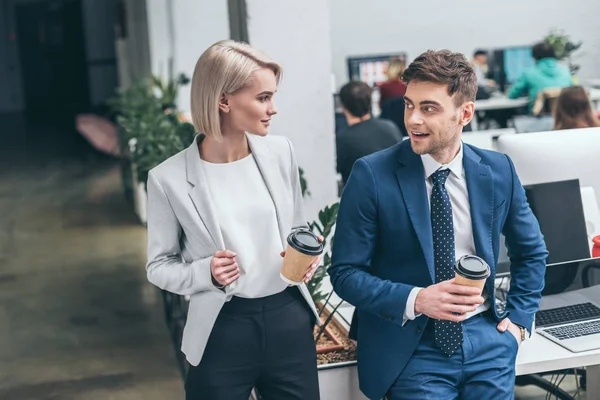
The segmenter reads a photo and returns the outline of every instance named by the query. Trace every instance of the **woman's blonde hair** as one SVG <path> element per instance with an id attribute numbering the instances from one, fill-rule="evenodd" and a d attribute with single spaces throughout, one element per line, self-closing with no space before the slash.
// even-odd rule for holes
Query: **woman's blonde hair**
<path id="1" fill-rule="evenodd" d="M 387 75 L 389 80 L 400 79 L 406 68 L 406 67 L 405 63 L 401 60 L 396 58 L 394 58 L 389 61 L 387 69 Z"/>
<path id="2" fill-rule="evenodd" d="M 228 94 L 234 94 L 240 90 L 252 84 L 252 72 L 264 68 L 272 69 L 279 84 L 282 72 L 281 66 L 273 61 L 263 53 L 247 44 L 230 40 L 224 40 L 216 43 L 209 47 L 199 58 L 196 64 L 191 83 L 191 113 L 193 125 L 197 131 L 212 137 L 218 141 L 222 140 L 219 103 L 221 96 Z"/>

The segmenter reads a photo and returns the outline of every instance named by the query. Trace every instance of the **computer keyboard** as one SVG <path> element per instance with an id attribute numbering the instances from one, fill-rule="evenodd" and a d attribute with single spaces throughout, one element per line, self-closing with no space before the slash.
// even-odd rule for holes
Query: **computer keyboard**
<path id="1" fill-rule="evenodd" d="M 545 310 L 537 312 L 535 322 L 536 327 L 542 327 L 562 324 L 565 323 L 582 321 L 595 318 L 600 318 L 600 308 L 589 302 L 585 303 Z"/>
<path id="2" fill-rule="evenodd" d="M 547 328 L 543 330 L 560 340 L 570 339 L 600 333 L 600 320 L 596 320 L 594 321 L 582 322 L 563 326 L 554 328 Z"/>

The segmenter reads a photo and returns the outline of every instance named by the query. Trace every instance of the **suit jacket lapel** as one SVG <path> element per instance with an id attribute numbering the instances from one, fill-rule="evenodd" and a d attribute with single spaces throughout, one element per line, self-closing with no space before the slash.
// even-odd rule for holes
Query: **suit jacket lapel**
<path id="1" fill-rule="evenodd" d="M 280 168 L 277 164 L 277 160 L 271 151 L 267 141 L 250 134 L 246 134 L 249 145 L 269 193 L 273 201 L 276 213 L 281 242 L 284 248 L 286 244 L 286 239 L 289 232 L 284 232 L 284 225 L 282 222 L 282 204 L 283 200 L 281 197 L 283 188 L 278 187 L 278 182 L 282 181 L 278 175 Z"/>
<path id="2" fill-rule="evenodd" d="M 494 187 L 491 169 L 488 165 L 481 163 L 481 159 L 468 145 L 464 144 L 464 161 L 463 159 L 469 197 L 474 242 L 477 255 L 484 259 L 492 267 L 494 260 L 493 254 L 492 241 L 493 208 L 494 206 Z"/>
<path id="3" fill-rule="evenodd" d="M 397 172 L 397 177 L 405 204 L 407 210 L 421 246 L 430 274 L 433 283 L 435 281 L 435 270 L 433 252 L 432 234 L 431 219 L 425 179 L 425 174 L 423 165 L 419 156 L 413 152 L 408 143 L 401 147 L 401 153 L 399 161 L 401 165 Z"/>
<path id="4" fill-rule="evenodd" d="M 198 144 L 203 140 L 203 136 L 198 135 L 190 147 L 186 150 L 187 177 L 188 181 L 192 186 L 188 193 L 202 221 L 210 235 L 217 249 L 225 249 L 225 245 L 217 218 L 216 209 L 211 197 L 204 170 L 202 166 L 198 148 Z"/>

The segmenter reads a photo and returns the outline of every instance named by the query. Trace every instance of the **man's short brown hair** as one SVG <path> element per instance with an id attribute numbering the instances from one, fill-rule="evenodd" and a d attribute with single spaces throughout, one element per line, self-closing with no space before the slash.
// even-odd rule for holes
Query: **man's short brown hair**
<path id="1" fill-rule="evenodd" d="M 477 89 L 477 79 L 474 70 L 463 54 L 459 53 L 454 53 L 448 50 L 429 50 L 416 58 L 408 67 L 404 72 L 402 79 L 407 85 L 410 81 L 421 82 L 429 82 L 447 85 L 448 89 L 448 94 L 452 96 L 456 94 L 454 101 L 457 107 L 468 101 L 475 101 Z"/>

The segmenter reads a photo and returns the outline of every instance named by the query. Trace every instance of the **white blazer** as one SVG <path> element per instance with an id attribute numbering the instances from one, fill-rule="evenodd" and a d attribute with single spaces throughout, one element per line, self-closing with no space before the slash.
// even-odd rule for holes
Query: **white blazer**
<path id="1" fill-rule="evenodd" d="M 211 330 L 227 296 L 228 288 L 224 292 L 213 285 L 210 270 L 210 262 L 215 251 L 225 249 L 217 215 L 208 187 L 197 144 L 203 137 L 198 135 L 190 147 L 168 159 L 150 171 L 147 184 L 148 196 L 147 221 L 148 232 L 147 269 L 148 280 L 160 288 L 179 295 L 191 295 L 187 320 L 183 333 L 182 350 L 190 364 L 196 366 L 201 361 Z M 248 142 L 275 206 L 281 241 L 285 249 L 287 236 L 294 229 L 307 226 L 302 211 L 302 198 L 297 161 L 290 141 L 282 136 L 261 137 L 248 134 Z M 318 314 L 306 285 L 302 284 L 298 287 L 319 321 Z"/>

